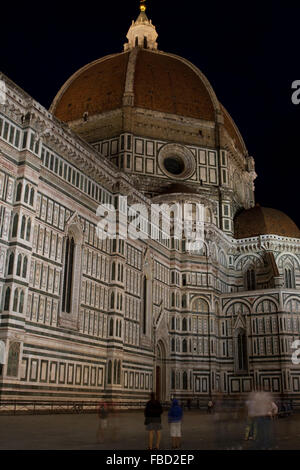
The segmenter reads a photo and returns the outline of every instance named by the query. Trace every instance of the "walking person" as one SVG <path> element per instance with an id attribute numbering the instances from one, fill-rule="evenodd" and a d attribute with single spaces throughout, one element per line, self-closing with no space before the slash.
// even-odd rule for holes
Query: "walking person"
<path id="1" fill-rule="evenodd" d="M 148 438 L 148 450 L 156 449 L 154 450 L 159 449 L 161 437 L 161 428 L 162 430 L 161 421 L 161 416 L 163 412 L 162 406 L 159 401 L 155 399 L 155 395 L 152 391 L 150 400 L 147 403 L 144 412 L 146 429 L 149 433 Z M 153 448 L 154 433 L 156 438 L 155 441 L 155 447 Z"/>
<path id="2" fill-rule="evenodd" d="M 105 434 L 108 427 L 108 408 L 106 403 L 100 403 L 98 412 L 99 422 L 97 434 L 97 440 L 100 444 L 104 442 L 104 434 Z"/>
<path id="3" fill-rule="evenodd" d="M 180 449 L 181 445 L 181 439 L 182 433 L 181 426 L 183 414 L 183 410 L 179 404 L 177 399 L 173 399 L 171 407 L 168 413 L 168 421 L 170 425 L 170 432 L 172 443 L 172 449 Z"/>
<path id="4" fill-rule="evenodd" d="M 245 439 L 246 441 L 250 440 L 254 440 L 256 439 L 257 431 L 257 425 L 255 417 L 255 409 L 254 394 L 252 391 L 249 396 L 248 400 L 246 401 L 247 413 L 247 421 L 245 433 Z"/>
<path id="5" fill-rule="evenodd" d="M 273 425 L 272 420 L 273 412 L 276 412 L 274 405 L 276 406 L 270 393 L 259 391 L 254 394 L 253 401 L 253 415 L 255 419 L 257 427 L 257 437 L 255 447 L 257 449 L 262 449 L 266 450 L 271 448 L 274 444 L 273 439 Z"/>
<path id="6" fill-rule="evenodd" d="M 212 400 L 210 399 L 208 402 L 207 408 L 207 412 L 208 414 L 212 414 L 214 404 Z"/>

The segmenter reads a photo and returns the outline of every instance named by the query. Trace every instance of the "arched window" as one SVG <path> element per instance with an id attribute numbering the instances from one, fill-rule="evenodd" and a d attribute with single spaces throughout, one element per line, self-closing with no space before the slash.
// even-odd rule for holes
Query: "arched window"
<path id="1" fill-rule="evenodd" d="M 16 275 L 19 276 L 21 275 L 21 268 L 22 258 L 21 254 L 18 255 L 17 266 Z"/>
<path id="2" fill-rule="evenodd" d="M 113 262 L 112 265 L 112 272 L 111 276 L 112 280 L 115 280 L 115 262 Z"/>
<path id="3" fill-rule="evenodd" d="M 172 370 L 171 375 L 171 388 L 174 389 L 176 388 L 175 383 L 175 372 L 176 371 Z"/>
<path id="4" fill-rule="evenodd" d="M 107 383 L 110 384 L 112 383 L 112 362 L 110 361 L 108 362 L 107 373 Z"/>
<path id="5" fill-rule="evenodd" d="M 148 46 L 147 43 L 147 38 L 145 35 L 144 40 L 144 47 L 146 50 Z"/>
<path id="6" fill-rule="evenodd" d="M 29 241 L 30 241 L 31 227 L 31 220 L 29 217 L 27 223 L 26 236 L 26 240 Z"/>
<path id="7" fill-rule="evenodd" d="M 187 331 L 187 322 L 186 318 L 183 318 L 182 323 L 182 331 Z"/>
<path id="8" fill-rule="evenodd" d="M 7 287 L 5 294 L 4 306 L 4 310 L 9 310 L 10 304 L 11 288 L 9 287 Z"/>
<path id="9" fill-rule="evenodd" d="M 294 273 L 293 269 L 289 268 L 285 268 L 284 273 L 284 284 L 286 288 L 295 288 L 295 280 Z"/>
<path id="10" fill-rule="evenodd" d="M 35 189 L 31 188 L 30 195 L 30 205 L 33 206 L 34 200 L 34 190 Z"/>
<path id="11" fill-rule="evenodd" d="M 187 281 L 186 274 L 183 274 L 182 277 L 182 285 L 185 286 L 187 285 Z"/>
<path id="12" fill-rule="evenodd" d="M 236 368 L 237 372 L 243 372 L 247 371 L 248 367 L 247 352 L 247 340 L 246 333 L 244 329 L 240 328 L 236 333 L 235 335 L 235 339 L 236 361 Z"/>
<path id="13" fill-rule="evenodd" d="M 182 375 L 183 383 L 183 389 L 186 390 L 187 390 L 188 386 L 188 381 L 187 372 L 183 372 L 183 377 Z"/>
<path id="14" fill-rule="evenodd" d="M 20 201 L 21 200 L 22 184 L 21 182 L 20 182 L 17 187 L 16 196 L 16 201 Z"/>
<path id="15" fill-rule="evenodd" d="M 171 329 L 174 330 L 175 330 L 175 317 L 172 317 L 171 322 Z"/>
<path id="16" fill-rule="evenodd" d="M 171 306 L 174 307 L 175 307 L 175 294 L 176 293 L 172 292 L 171 297 Z"/>
<path id="17" fill-rule="evenodd" d="M 19 289 L 16 288 L 14 292 L 13 307 L 13 311 L 17 312 L 18 310 L 19 293 Z"/>
<path id="18" fill-rule="evenodd" d="M 185 339 L 183 339 L 182 346 L 182 352 L 187 352 L 187 340 Z"/>
<path id="19" fill-rule="evenodd" d="M 19 218 L 18 214 L 15 214 L 13 221 L 12 236 L 12 237 L 16 237 L 17 236 L 18 224 Z"/>
<path id="20" fill-rule="evenodd" d="M 28 203 L 29 191 L 29 185 L 27 184 L 25 188 L 24 198 L 24 202 L 27 203 Z"/>
<path id="21" fill-rule="evenodd" d="M 174 352 L 175 352 L 175 340 L 176 339 L 172 338 L 171 343 L 171 351 Z"/>
<path id="22" fill-rule="evenodd" d="M 119 336 L 121 339 L 122 335 L 122 323 L 120 320 L 119 331 Z"/>
<path id="23" fill-rule="evenodd" d="M 10 253 L 9 257 L 8 268 L 7 274 L 9 275 L 13 274 L 14 262 L 14 253 Z"/>
<path id="24" fill-rule="evenodd" d="M 72 290 L 73 276 L 74 249 L 75 245 L 73 237 L 69 238 L 69 236 L 66 241 L 65 250 L 64 276 L 63 288 L 62 303 L 62 311 L 65 312 L 70 313 L 71 311 Z"/>
<path id="25" fill-rule="evenodd" d="M 255 290 L 256 288 L 256 281 L 255 270 L 251 268 L 247 270 L 246 276 L 247 290 Z"/>
<path id="26" fill-rule="evenodd" d="M 27 266 L 28 262 L 27 257 L 26 255 L 23 260 L 23 264 L 22 275 L 23 278 L 26 278 L 27 274 Z"/>
<path id="27" fill-rule="evenodd" d="M 186 308 L 187 306 L 187 299 L 186 294 L 183 294 L 182 297 L 182 308 Z"/>
<path id="28" fill-rule="evenodd" d="M 115 298 L 115 294 L 113 291 L 111 294 L 110 308 L 112 309 L 114 308 Z"/>
<path id="29" fill-rule="evenodd" d="M 25 236 L 25 231 L 26 219 L 24 215 L 22 217 L 21 227 L 20 236 L 23 240 Z"/>
<path id="30" fill-rule="evenodd" d="M 120 384 L 121 384 L 121 362 L 119 359 L 118 363 L 117 378 L 117 383 Z"/>
<path id="31" fill-rule="evenodd" d="M 137 48 L 138 44 L 138 37 L 136 37 L 135 40 L 135 45 Z"/>
<path id="32" fill-rule="evenodd" d="M 114 323 L 112 318 L 110 319 L 109 328 L 109 335 L 112 336 L 113 336 L 113 329 Z"/>
<path id="33" fill-rule="evenodd" d="M 147 317 L 146 319 L 147 311 L 147 278 L 148 277 L 144 276 L 143 281 L 143 334 L 146 334 L 146 325 Z"/>
<path id="34" fill-rule="evenodd" d="M 113 381 L 115 385 L 117 382 L 117 362 L 115 359 L 114 364 L 114 376 Z"/>
<path id="35" fill-rule="evenodd" d="M 19 313 L 23 313 L 24 301 L 24 292 L 22 289 L 20 293 L 19 308 Z"/>

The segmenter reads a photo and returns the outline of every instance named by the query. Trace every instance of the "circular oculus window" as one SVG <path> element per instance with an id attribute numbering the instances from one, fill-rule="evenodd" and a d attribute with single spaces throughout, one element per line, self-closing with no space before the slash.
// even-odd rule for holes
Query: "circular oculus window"
<path id="1" fill-rule="evenodd" d="M 185 166 L 185 164 L 182 158 L 177 156 L 169 156 L 171 157 L 166 157 L 163 162 L 165 169 L 170 173 L 176 176 L 180 175 L 184 172 Z"/>
<path id="2" fill-rule="evenodd" d="M 194 173 L 195 169 L 195 160 L 193 155 L 190 150 L 183 146 L 176 144 L 167 144 L 162 147 L 159 153 L 158 161 L 160 168 L 165 175 L 171 178 L 180 179 L 187 179 Z"/>

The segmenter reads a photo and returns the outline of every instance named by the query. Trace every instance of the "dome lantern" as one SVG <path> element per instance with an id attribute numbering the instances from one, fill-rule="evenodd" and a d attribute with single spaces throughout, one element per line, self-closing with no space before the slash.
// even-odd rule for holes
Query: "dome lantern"
<path id="1" fill-rule="evenodd" d="M 124 50 L 125 52 L 134 48 L 139 47 L 152 50 L 157 50 L 158 46 L 156 40 L 158 36 L 156 29 L 151 20 L 149 20 L 145 12 L 146 10 L 146 0 L 140 0 L 140 13 L 136 21 L 132 21 L 132 25 L 131 25 L 127 34 L 128 43 L 124 43 Z"/>

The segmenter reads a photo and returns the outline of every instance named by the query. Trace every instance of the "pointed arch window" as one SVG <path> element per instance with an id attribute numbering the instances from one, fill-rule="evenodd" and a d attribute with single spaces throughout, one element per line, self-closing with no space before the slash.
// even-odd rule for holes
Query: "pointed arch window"
<path id="1" fill-rule="evenodd" d="M 235 346 L 236 356 L 235 360 L 236 366 L 236 372 L 246 372 L 248 368 L 247 347 L 247 340 L 246 331 L 242 328 L 240 328 L 236 331 L 235 336 Z"/>
<path id="2" fill-rule="evenodd" d="M 110 319 L 109 328 L 109 335 L 112 336 L 113 336 L 113 329 L 114 323 L 112 318 Z"/>
<path id="3" fill-rule="evenodd" d="M 186 390 L 187 390 L 188 386 L 188 381 L 187 372 L 183 372 L 183 378 L 182 376 L 183 384 L 183 389 Z"/>
<path id="4" fill-rule="evenodd" d="M 14 292 L 13 309 L 14 312 L 17 312 L 18 310 L 19 293 L 19 289 L 16 288 Z"/>
<path id="5" fill-rule="evenodd" d="M 34 200 L 34 190 L 35 189 L 31 188 L 30 195 L 30 205 L 33 206 Z"/>
<path id="6" fill-rule="evenodd" d="M 19 313 L 23 313 L 24 303 L 24 292 L 22 289 L 20 293 L 19 309 Z"/>
<path id="7" fill-rule="evenodd" d="M 118 363 L 117 378 L 117 383 L 120 384 L 121 384 L 121 362 L 119 359 Z"/>
<path id="8" fill-rule="evenodd" d="M 18 214 L 15 214 L 13 221 L 12 236 L 12 237 L 16 237 L 17 236 L 18 226 L 19 217 Z"/>
<path id="9" fill-rule="evenodd" d="M 144 276 L 143 281 L 143 334 L 146 334 L 146 323 L 147 317 L 146 319 L 147 309 L 147 278 L 148 277 Z"/>
<path id="10" fill-rule="evenodd" d="M 182 331 L 187 331 L 187 322 L 186 318 L 183 318 L 182 323 Z"/>
<path id="11" fill-rule="evenodd" d="M 295 288 L 295 281 L 294 270 L 291 268 L 285 268 L 284 271 L 284 284 L 286 288 Z"/>
<path id="12" fill-rule="evenodd" d="M 16 275 L 19 276 L 21 275 L 21 270 L 22 258 L 21 254 L 18 255 L 17 266 Z"/>
<path id="13" fill-rule="evenodd" d="M 17 187 L 16 196 L 16 201 L 20 201 L 21 200 L 22 184 L 21 182 L 20 182 Z"/>
<path id="14" fill-rule="evenodd" d="M 252 268 L 247 270 L 246 277 L 247 290 L 255 290 L 256 288 L 256 277 L 255 270 Z"/>
<path id="15" fill-rule="evenodd" d="M 23 240 L 25 237 L 25 233 L 26 219 L 24 215 L 22 216 L 21 229 L 20 236 Z"/>
<path id="16" fill-rule="evenodd" d="M 13 274 L 14 262 L 14 253 L 11 253 L 9 257 L 8 267 L 8 271 L 7 274 L 9 275 Z"/>
<path id="17" fill-rule="evenodd" d="M 62 311 L 67 313 L 71 313 L 72 303 L 72 298 L 73 276 L 74 252 L 75 243 L 73 237 L 68 237 L 66 240 L 65 251 L 64 274 L 63 290 L 62 301 Z"/>
<path id="18" fill-rule="evenodd" d="M 110 308 L 112 309 L 114 308 L 115 300 L 115 294 L 113 291 L 111 294 Z"/>
<path id="19" fill-rule="evenodd" d="M 172 338 L 171 343 L 171 351 L 174 352 L 175 352 L 175 340 L 176 339 Z"/>
<path id="20" fill-rule="evenodd" d="M 9 310 L 10 304 L 11 288 L 9 287 L 7 287 L 5 294 L 4 306 L 4 310 Z"/>
<path id="21" fill-rule="evenodd" d="M 176 371 L 172 370 L 171 375 L 171 388 L 174 389 L 176 388 L 175 383 L 175 372 Z"/>
<path id="22" fill-rule="evenodd" d="M 22 275 L 23 278 L 26 278 L 27 274 L 27 268 L 28 260 L 26 255 L 23 260 L 23 264 Z"/>
<path id="23" fill-rule="evenodd" d="M 115 262 L 113 262 L 112 265 L 112 272 L 111 276 L 112 280 L 115 280 Z"/>
<path id="24" fill-rule="evenodd" d="M 26 232 L 26 240 L 29 241 L 30 241 L 31 227 L 31 220 L 32 219 L 28 218 Z"/>
<path id="25" fill-rule="evenodd" d="M 182 352 L 187 352 L 187 341 L 185 338 L 182 343 Z"/>
<path id="26" fill-rule="evenodd" d="M 27 203 L 28 203 L 29 191 L 29 185 L 27 184 L 25 188 L 24 198 L 24 202 Z"/>
<path id="27" fill-rule="evenodd" d="M 187 299 L 186 294 L 183 294 L 182 297 L 182 308 L 186 308 L 187 306 Z"/>
<path id="28" fill-rule="evenodd" d="M 108 362 L 107 375 L 107 383 L 110 384 L 112 383 L 112 362 L 110 361 Z"/>
<path id="29" fill-rule="evenodd" d="M 118 367 L 117 362 L 115 359 L 114 364 L 114 374 L 113 381 L 115 385 L 117 382 L 117 365 Z"/>

